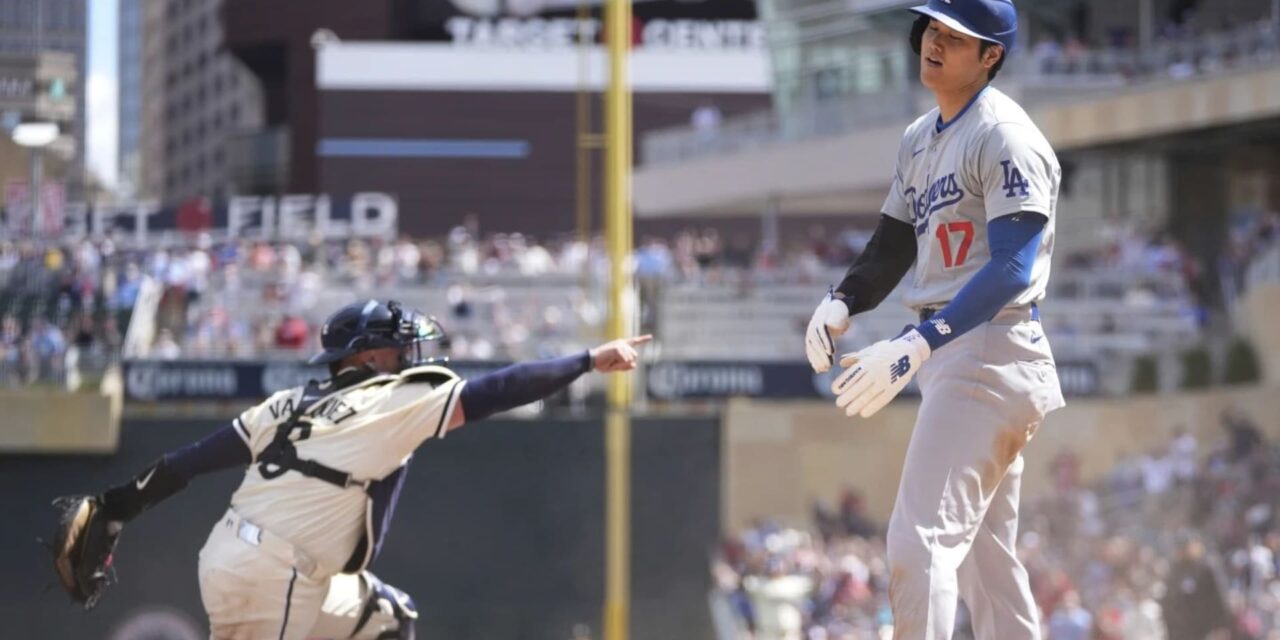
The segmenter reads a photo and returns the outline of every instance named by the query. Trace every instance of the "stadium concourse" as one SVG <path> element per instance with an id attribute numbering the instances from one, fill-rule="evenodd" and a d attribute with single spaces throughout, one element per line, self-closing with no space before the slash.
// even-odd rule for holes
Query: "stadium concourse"
<path id="1" fill-rule="evenodd" d="M 571 238 L 534 239 L 517 233 L 477 236 L 461 226 L 442 239 L 352 240 L 312 245 L 241 240 L 216 244 L 204 235 L 184 245 L 139 249 L 105 240 L 70 242 L 0 241 L 0 372 L 6 385 L 63 379 L 69 353 L 76 366 L 99 370 L 117 356 L 144 277 L 162 285 L 150 358 L 293 358 L 310 346 L 325 312 L 348 294 L 399 296 L 442 318 L 452 333 L 455 358 L 481 360 L 533 357 L 580 347 L 598 333 L 603 316 L 604 253 L 599 238 L 586 242 Z M 767 251 L 746 236 L 723 237 L 713 229 L 692 229 L 667 237 L 643 237 L 632 264 L 642 294 L 644 326 L 656 330 L 665 355 L 684 358 L 794 360 L 810 291 L 839 278 L 841 268 L 859 254 L 869 237 L 865 231 L 814 226 L 787 240 L 779 251 Z M 1163 233 L 1119 233 L 1108 246 L 1070 254 L 1055 267 L 1055 293 L 1045 319 L 1071 357 L 1097 358 L 1109 353 L 1144 354 L 1195 343 L 1215 304 L 1208 291 L 1221 289 L 1234 298 L 1247 286 L 1249 267 L 1269 256 L 1276 243 L 1277 215 L 1258 215 L 1236 226 L 1219 269 L 1222 287 L 1208 287 L 1209 269 Z M 865 342 L 896 333 L 907 316 L 890 300 L 890 313 L 858 326 L 851 338 Z M 705 334 L 714 329 L 742 336 L 734 348 Z M 737 319 L 727 329 L 700 321 L 715 314 Z M 1142 323 L 1119 321 L 1134 311 L 1141 311 Z M 795 298 L 796 307 L 779 303 Z"/>

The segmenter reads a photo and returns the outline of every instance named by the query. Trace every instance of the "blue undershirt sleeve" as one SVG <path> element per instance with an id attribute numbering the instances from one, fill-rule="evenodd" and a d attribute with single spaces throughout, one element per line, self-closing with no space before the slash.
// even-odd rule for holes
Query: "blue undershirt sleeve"
<path id="1" fill-rule="evenodd" d="M 1042 214 L 1026 212 L 998 217 L 987 224 L 990 259 L 965 285 L 953 299 L 930 319 L 916 327 L 932 349 L 936 350 L 992 318 L 1013 299 L 1030 285 L 1033 267 L 1048 219 Z M 950 328 L 944 334 L 939 327 Z"/>
<path id="2" fill-rule="evenodd" d="M 467 422 L 477 421 L 499 413 L 543 399 L 566 388 L 581 376 L 592 369 L 593 363 L 589 352 L 585 351 L 576 355 L 547 360 L 516 364 L 491 373 L 467 380 L 462 389 L 460 398 Z"/>
<path id="3" fill-rule="evenodd" d="M 192 444 L 165 454 L 164 460 L 177 475 L 189 481 L 198 475 L 240 466 L 246 466 L 252 462 L 251 453 L 245 441 L 233 425 L 226 425 L 203 439 Z"/>

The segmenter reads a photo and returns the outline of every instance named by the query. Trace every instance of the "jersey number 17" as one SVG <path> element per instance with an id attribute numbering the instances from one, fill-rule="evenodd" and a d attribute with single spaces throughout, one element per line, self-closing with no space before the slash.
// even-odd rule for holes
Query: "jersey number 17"
<path id="1" fill-rule="evenodd" d="M 949 269 L 963 265 L 967 259 L 969 250 L 974 237 L 974 222 L 966 220 L 947 223 L 939 226 L 936 233 L 937 238 L 939 242 L 944 264 L 944 268 Z M 953 252 L 952 240 L 953 236 L 958 236 L 958 248 Z"/>

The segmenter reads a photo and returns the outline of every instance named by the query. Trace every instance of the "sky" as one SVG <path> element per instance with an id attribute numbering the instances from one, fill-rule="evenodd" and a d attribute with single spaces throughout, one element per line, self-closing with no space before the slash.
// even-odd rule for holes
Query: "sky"
<path id="1" fill-rule="evenodd" d="M 88 9 L 89 36 L 86 90 L 86 148 L 88 167 L 109 187 L 115 187 L 118 176 L 117 157 L 118 137 L 118 60 L 118 0 L 85 0 Z"/>

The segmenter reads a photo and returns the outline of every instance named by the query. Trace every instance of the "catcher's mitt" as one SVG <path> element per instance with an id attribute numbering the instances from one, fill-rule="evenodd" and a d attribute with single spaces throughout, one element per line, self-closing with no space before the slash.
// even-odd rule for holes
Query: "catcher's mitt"
<path id="1" fill-rule="evenodd" d="M 68 496 L 55 499 L 53 505 L 60 515 L 51 550 L 54 557 L 54 567 L 62 585 L 74 601 L 89 609 L 95 605 L 106 587 L 114 549 L 123 525 L 119 522 L 107 519 L 102 512 L 100 499 L 93 496 Z"/>

